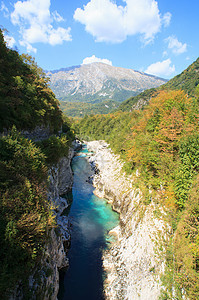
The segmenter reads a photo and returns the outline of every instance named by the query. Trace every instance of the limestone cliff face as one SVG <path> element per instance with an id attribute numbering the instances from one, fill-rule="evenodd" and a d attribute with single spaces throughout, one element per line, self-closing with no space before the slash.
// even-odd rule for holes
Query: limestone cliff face
<path id="1" fill-rule="evenodd" d="M 54 206 L 56 217 L 57 225 L 56 229 L 53 229 L 50 233 L 49 241 L 47 241 L 43 260 L 41 264 L 42 265 L 42 269 L 47 270 L 42 278 L 44 295 L 41 300 L 53 300 L 57 299 L 57 296 L 59 288 L 59 270 L 67 268 L 69 264 L 67 256 L 68 250 L 70 246 L 70 224 L 69 220 L 67 216 L 63 214 L 64 210 L 69 206 L 69 204 L 64 196 L 72 187 L 73 181 L 73 175 L 71 167 L 71 161 L 75 153 L 75 150 L 81 147 L 81 143 L 78 141 L 74 141 L 71 148 L 69 150 L 68 156 L 61 158 L 57 165 L 53 166 L 49 169 L 49 195 L 48 193 L 49 200 Z"/>
<path id="2" fill-rule="evenodd" d="M 107 274 L 107 278 L 105 284 L 105 289 L 106 299 L 114 300 L 117 299 L 150 300 L 158 300 L 161 288 L 160 276 L 164 271 L 165 264 L 164 253 L 164 247 L 161 248 L 167 238 L 169 228 L 163 219 L 164 212 L 158 207 L 159 213 L 158 219 L 155 215 L 157 208 L 153 202 L 146 207 L 141 204 L 141 190 L 133 188 L 133 178 L 125 176 L 122 170 L 122 164 L 117 156 L 114 155 L 111 150 L 107 148 L 108 145 L 102 141 L 87 142 L 89 152 L 93 150 L 94 154 L 89 159 L 92 166 L 98 170 L 94 177 L 93 183 L 96 188 L 95 192 L 97 196 L 107 198 L 112 205 L 113 209 L 117 211 L 120 215 L 120 225 L 113 229 L 110 233 L 117 237 L 117 242 L 113 244 L 109 250 L 104 253 L 103 260 L 103 264 Z"/>
<path id="3" fill-rule="evenodd" d="M 70 244 L 70 223 L 68 217 L 62 214 L 69 204 L 63 196 L 72 188 L 73 180 L 73 176 L 71 168 L 71 161 L 74 154 L 75 142 L 69 152 L 68 157 L 64 157 L 55 165 L 50 167 L 49 172 L 49 183 L 48 194 L 49 202 L 53 204 L 57 225 L 57 227 L 49 232 L 41 262 L 37 266 L 33 271 L 31 276 L 28 278 L 29 282 L 30 298 L 28 299 L 35 300 L 56 300 L 59 288 L 59 270 L 68 267 L 68 261 L 67 254 Z M 24 299 L 24 292 L 20 282 L 9 299 L 10 300 L 19 300 Z"/>
<path id="4" fill-rule="evenodd" d="M 72 188 L 73 178 L 71 167 L 71 160 L 74 155 L 74 150 L 70 149 L 68 157 L 64 157 L 60 160 L 56 166 L 52 166 L 49 171 L 49 201 L 51 201 L 55 207 L 56 219 L 58 227 L 52 230 L 50 234 L 50 238 L 46 246 L 44 257 L 42 264 L 43 268 L 49 270 L 50 274 L 48 277 L 44 276 L 44 288 L 45 294 L 43 298 L 44 300 L 53 299 L 51 300 L 57 299 L 57 296 L 59 288 L 59 270 L 68 267 L 68 261 L 67 254 L 70 244 L 70 224 L 67 216 L 61 214 L 69 205 L 67 201 L 63 196 L 65 194 Z"/>

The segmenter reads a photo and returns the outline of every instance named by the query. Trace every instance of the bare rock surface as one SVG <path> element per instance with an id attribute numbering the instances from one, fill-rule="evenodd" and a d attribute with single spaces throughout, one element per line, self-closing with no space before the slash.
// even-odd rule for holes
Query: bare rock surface
<path id="1" fill-rule="evenodd" d="M 116 92 L 121 91 L 131 92 L 128 96 L 136 94 L 140 92 L 149 88 L 161 86 L 167 80 L 131 69 L 127 69 L 119 67 L 115 67 L 104 63 L 96 62 L 89 64 L 84 64 L 80 66 L 76 66 L 69 68 L 46 72 L 50 79 L 50 84 L 53 91 L 59 99 L 66 98 L 70 102 L 73 96 L 84 97 L 83 99 L 87 102 L 86 98 L 96 95 L 93 99 L 101 97 L 103 99 L 107 98 L 114 99 Z M 127 100 L 126 93 L 123 98 L 118 101 Z M 122 95 L 120 92 L 120 99 Z"/>
<path id="2" fill-rule="evenodd" d="M 117 237 L 117 241 L 103 254 L 103 265 L 107 275 L 105 283 L 105 291 L 106 299 L 111 300 L 121 299 L 126 300 L 158 300 L 160 295 L 160 291 L 162 287 L 160 279 L 161 274 L 164 273 L 165 264 L 164 249 L 161 245 L 164 245 L 169 229 L 163 218 L 164 213 L 163 210 L 159 217 L 155 217 L 154 213 L 158 206 L 151 202 L 148 206 L 143 206 L 141 199 L 142 195 L 141 191 L 133 186 L 133 178 L 126 176 L 122 169 L 122 163 L 118 156 L 114 155 L 112 151 L 104 141 L 93 141 L 87 143 L 88 150 L 94 152 L 89 158 L 91 165 L 96 171 L 94 176 L 93 183 L 96 189 L 95 192 L 98 197 L 106 198 L 112 206 L 120 215 L 120 224 L 109 233 Z"/>

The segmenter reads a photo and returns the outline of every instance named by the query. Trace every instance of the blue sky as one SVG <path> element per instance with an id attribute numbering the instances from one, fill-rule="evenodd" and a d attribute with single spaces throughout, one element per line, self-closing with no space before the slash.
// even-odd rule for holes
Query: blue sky
<path id="1" fill-rule="evenodd" d="M 108 63 L 114 66 L 134 69 L 165 78 L 171 78 L 180 73 L 189 65 L 198 58 L 199 41 L 198 37 L 199 21 L 198 15 L 199 7 L 199 0 L 193 0 L 89 0 L 20 0 L 0 0 L 0 25 L 7 30 L 4 34 L 9 47 L 18 49 L 19 53 L 29 53 L 34 56 L 39 66 L 46 70 L 51 70 L 97 61 Z"/>

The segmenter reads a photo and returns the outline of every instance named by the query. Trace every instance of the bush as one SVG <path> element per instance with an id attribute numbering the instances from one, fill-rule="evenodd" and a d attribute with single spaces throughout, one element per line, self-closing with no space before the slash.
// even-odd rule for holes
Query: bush
<path id="1" fill-rule="evenodd" d="M 69 147 L 71 143 L 69 140 L 68 140 L 66 135 L 62 135 L 61 137 L 58 137 L 54 135 L 50 137 L 50 138 L 37 143 L 37 144 L 45 155 L 47 164 L 54 164 L 58 162 L 61 157 L 69 155 L 68 154 Z"/>
<path id="2" fill-rule="evenodd" d="M 9 135 L 0 137 L 0 231 L 0 238 L 1 242 L 0 253 L 1 258 L 0 263 L 1 274 L 0 279 L 0 292 L 2 299 L 7 299 L 9 290 L 16 286 L 19 279 L 24 283 L 27 279 L 32 267 L 38 262 L 42 254 L 44 245 L 46 241 L 49 230 L 55 226 L 54 215 L 47 198 L 46 185 L 43 183 L 47 181 L 47 168 L 45 162 L 45 156 L 40 149 L 33 142 L 22 137 L 14 128 Z"/>

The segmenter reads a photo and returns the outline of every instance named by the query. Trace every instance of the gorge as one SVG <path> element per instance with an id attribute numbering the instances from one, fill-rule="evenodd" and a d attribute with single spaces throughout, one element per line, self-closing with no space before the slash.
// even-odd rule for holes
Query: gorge
<path id="1" fill-rule="evenodd" d="M 154 216 L 158 208 L 153 202 L 144 212 L 141 200 L 141 190 L 132 189 L 132 178 L 127 178 L 122 171 L 122 164 L 104 141 L 86 142 L 88 150 L 84 147 L 73 159 L 74 182 L 73 187 L 73 200 L 69 215 L 72 224 L 71 235 L 71 247 L 68 254 L 70 263 L 69 270 L 65 273 L 61 273 L 61 282 L 58 300 L 97 299 L 159 299 L 162 287 L 160 276 L 164 273 L 165 265 L 165 251 L 161 249 L 168 237 L 170 229 L 164 220 L 164 211 L 160 212 L 159 218 Z M 112 211 L 111 207 L 119 213 L 120 219 L 119 224 L 117 214 Z M 92 185 L 91 178 L 93 178 L 93 187 Z"/>
<path id="2" fill-rule="evenodd" d="M 199 94 L 199 58 L 179 75 L 157 89 L 148 90 L 123 102 L 117 111 L 107 114 L 87 115 L 83 118 L 70 120 L 60 110 L 59 103 L 52 91 L 43 71 L 39 68 L 32 57 L 18 52 L 7 47 L 0 28 L 0 74 L 2 80 L 0 86 L 0 242 L 0 294 L 2 300 L 49 300 L 76 298 L 118 300 L 144 300 L 159 299 L 196 300 L 199 295 L 199 157 L 199 116 L 198 112 Z M 74 184 L 72 178 L 71 161 L 75 150 L 79 145 L 77 139 L 86 140 L 88 152 L 85 148 L 73 158 Z M 59 289 L 59 274 L 69 266 L 68 272 L 60 276 L 62 282 Z M 70 208 L 72 198 L 70 192 L 73 184 L 73 204 Z"/>
<path id="3" fill-rule="evenodd" d="M 87 150 L 86 145 L 83 145 L 83 149 L 73 158 L 72 168 L 74 173 L 74 181 L 72 191 L 72 203 L 69 214 L 69 218 L 72 224 L 71 233 L 71 245 L 68 256 L 69 258 L 69 270 L 65 273 L 61 273 L 61 285 L 58 297 L 59 300 L 98 299 L 103 299 L 103 281 L 105 275 L 102 266 L 102 257 L 104 249 L 108 247 L 111 239 L 107 232 L 118 224 L 118 214 L 112 211 L 111 207 L 104 199 L 100 199 L 93 194 L 94 188 L 90 179 L 94 173 L 88 162 L 88 157 L 90 154 Z"/>
<path id="4" fill-rule="evenodd" d="M 142 190 L 133 188 L 133 179 L 131 176 L 127 177 L 122 169 L 122 163 L 119 159 L 119 157 L 115 155 L 104 141 L 88 142 L 88 149 L 96 153 L 90 157 L 90 162 L 94 163 L 99 171 L 94 177 L 95 194 L 101 197 L 105 197 L 111 205 L 113 209 L 119 213 L 120 219 L 120 223 L 110 233 L 117 237 L 117 241 L 112 244 L 111 248 L 103 253 L 103 266 L 106 272 L 105 288 L 105 299 L 159 299 L 161 292 L 161 285 L 160 276 L 164 273 L 165 259 L 165 252 L 160 250 L 163 243 L 163 239 L 167 240 L 169 228 L 160 213 L 158 219 L 153 212 L 159 208 L 153 203 L 146 208 L 142 202 Z"/>

